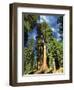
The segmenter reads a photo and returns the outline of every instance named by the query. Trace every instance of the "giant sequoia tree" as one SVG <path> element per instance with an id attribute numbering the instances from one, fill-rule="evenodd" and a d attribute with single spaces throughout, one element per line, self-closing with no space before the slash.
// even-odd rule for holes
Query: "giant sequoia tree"
<path id="1" fill-rule="evenodd" d="M 38 53 L 39 57 L 38 55 L 39 59 L 39 62 L 41 62 L 40 67 L 38 71 L 36 73 L 44 72 L 45 73 L 49 71 L 49 69 L 47 63 L 47 54 L 46 56 L 47 52 L 47 49 L 46 51 L 47 47 L 47 43 L 49 43 L 52 36 L 52 32 L 51 29 L 45 21 L 43 22 L 38 24 L 37 32 L 38 34 L 37 39 L 38 49 Z"/>

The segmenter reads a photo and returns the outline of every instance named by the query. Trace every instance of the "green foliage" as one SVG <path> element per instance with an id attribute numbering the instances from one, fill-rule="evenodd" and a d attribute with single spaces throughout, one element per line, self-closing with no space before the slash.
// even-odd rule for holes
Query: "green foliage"
<path id="1" fill-rule="evenodd" d="M 28 47 L 25 47 L 24 50 L 24 70 L 25 74 L 28 74 L 33 71 L 33 67 L 34 59 L 34 50 L 33 52 L 34 39 L 33 38 L 29 40 L 28 43 Z"/>
<path id="2" fill-rule="evenodd" d="M 29 72 L 32 71 L 33 67 L 32 64 L 33 66 L 34 55 L 33 57 L 33 52 L 31 48 L 24 48 L 24 70 L 25 74 L 31 73 Z"/>
<path id="3" fill-rule="evenodd" d="M 38 16 L 37 15 L 33 15 L 25 14 L 24 17 L 24 31 L 25 29 L 27 33 L 28 32 L 32 30 L 35 25 L 36 25 Z"/>
<path id="4" fill-rule="evenodd" d="M 28 46 L 32 49 L 33 49 L 34 43 L 34 38 L 32 36 L 32 38 L 28 40 Z"/>
<path id="5" fill-rule="evenodd" d="M 49 44 L 48 42 L 47 45 L 47 57 L 49 58 L 49 66 L 53 65 L 50 63 L 51 61 L 53 64 L 53 59 L 54 61 L 56 57 L 58 61 L 61 68 L 63 65 L 63 43 L 62 42 L 58 42 L 54 37 L 51 42 L 50 40 Z"/>
<path id="6" fill-rule="evenodd" d="M 44 43 L 46 43 L 51 39 L 52 35 L 52 31 L 50 26 L 48 26 L 48 25 L 45 21 L 41 23 L 40 22 L 39 29 L 43 37 L 44 41 Z"/>

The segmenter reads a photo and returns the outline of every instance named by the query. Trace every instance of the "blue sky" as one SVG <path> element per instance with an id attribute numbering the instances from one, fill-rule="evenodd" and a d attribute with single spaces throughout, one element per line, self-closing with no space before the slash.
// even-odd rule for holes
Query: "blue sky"
<path id="1" fill-rule="evenodd" d="M 47 24 L 48 22 L 48 24 L 51 28 L 53 32 L 53 36 L 58 40 L 56 41 L 60 40 L 60 34 L 58 33 L 59 29 L 59 24 L 57 24 L 57 20 L 59 16 L 55 15 L 40 15 L 40 17 L 39 21 L 36 22 L 42 23 L 44 20 Z M 32 32 L 30 33 L 29 34 L 29 38 L 32 38 L 30 37 L 34 38 L 34 41 L 36 39 L 36 35 L 37 31 L 36 33 L 36 27 L 34 27 Z"/>
<path id="2" fill-rule="evenodd" d="M 54 37 L 58 40 L 60 40 L 60 34 L 58 33 L 59 29 L 59 24 L 57 24 L 57 20 L 59 16 L 51 15 L 48 16 L 47 14 L 47 16 L 41 15 L 41 22 L 44 21 L 42 19 L 44 19 L 48 24 L 51 28 L 53 32 Z"/>

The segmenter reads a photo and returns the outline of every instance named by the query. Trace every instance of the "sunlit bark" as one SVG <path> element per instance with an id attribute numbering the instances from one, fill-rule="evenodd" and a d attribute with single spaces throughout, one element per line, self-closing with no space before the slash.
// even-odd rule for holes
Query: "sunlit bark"
<path id="1" fill-rule="evenodd" d="M 46 50 L 46 45 L 44 45 L 44 49 L 43 58 L 43 62 L 42 67 L 43 71 L 44 71 L 48 69 L 47 62 Z"/>
<path id="2" fill-rule="evenodd" d="M 43 54 L 43 58 L 42 62 L 43 61 L 41 66 L 40 69 L 35 73 L 41 73 L 42 72 L 47 73 L 49 71 L 48 67 L 47 62 L 46 49 L 46 45 L 44 43 L 43 49 L 44 47 Z"/>

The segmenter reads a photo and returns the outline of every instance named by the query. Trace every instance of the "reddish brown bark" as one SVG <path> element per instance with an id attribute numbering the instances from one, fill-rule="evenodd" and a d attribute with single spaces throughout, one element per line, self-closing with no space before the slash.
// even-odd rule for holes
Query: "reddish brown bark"
<path id="1" fill-rule="evenodd" d="M 46 49 L 46 45 L 44 45 L 43 49 L 44 47 L 43 56 L 43 60 L 42 64 L 40 68 L 36 73 L 44 72 L 45 73 L 49 71 L 48 67 L 47 62 Z"/>

